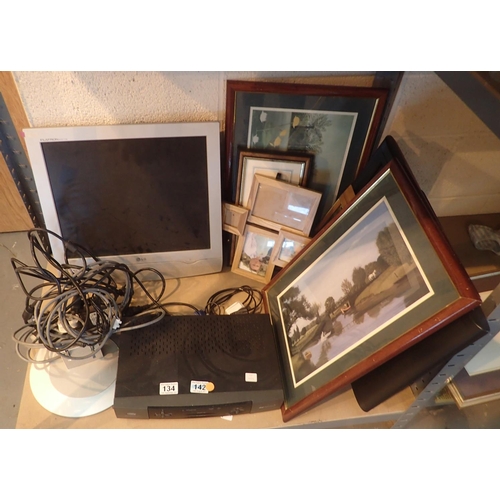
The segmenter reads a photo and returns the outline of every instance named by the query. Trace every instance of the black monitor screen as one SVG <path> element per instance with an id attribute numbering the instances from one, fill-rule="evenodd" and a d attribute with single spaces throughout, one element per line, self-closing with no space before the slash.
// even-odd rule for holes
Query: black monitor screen
<path id="1" fill-rule="evenodd" d="M 96 256 L 137 254 L 204 249 L 210 247 L 209 206 L 207 172 L 207 150 L 206 137 L 177 137 L 173 138 L 150 138 L 55 142 L 44 142 L 42 146 L 60 225 L 62 236 L 87 248 Z"/>

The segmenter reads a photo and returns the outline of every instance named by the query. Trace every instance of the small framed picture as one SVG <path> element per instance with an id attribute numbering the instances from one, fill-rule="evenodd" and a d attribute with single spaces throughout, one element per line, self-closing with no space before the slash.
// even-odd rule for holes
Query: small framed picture
<path id="1" fill-rule="evenodd" d="M 321 193 L 289 184 L 280 180 L 272 179 L 259 175 L 255 175 L 250 194 L 248 222 L 256 224 L 277 231 L 281 229 L 289 229 L 305 236 L 309 235 L 321 197 Z"/>
<path id="2" fill-rule="evenodd" d="M 313 156 L 306 154 L 265 151 L 259 151 L 247 149 L 241 149 L 239 156 L 238 174 L 236 196 L 236 204 L 247 207 L 254 176 L 257 174 L 272 178 L 278 179 L 291 184 L 305 186 L 310 172 Z"/>
<path id="3" fill-rule="evenodd" d="M 249 211 L 246 208 L 228 203 L 224 202 L 223 205 L 223 229 L 228 232 L 237 235 L 241 235 L 243 234 Z"/>
<path id="4" fill-rule="evenodd" d="M 280 230 L 277 243 L 271 256 L 271 261 L 275 266 L 282 267 L 286 266 L 311 240 L 310 238 L 303 236 L 284 230 Z"/>
<path id="5" fill-rule="evenodd" d="M 278 239 L 278 234 L 247 223 L 243 235 L 239 237 L 232 265 L 232 272 L 242 275 L 263 283 L 268 283 L 272 276 L 274 266 L 271 262 L 271 255 Z"/>

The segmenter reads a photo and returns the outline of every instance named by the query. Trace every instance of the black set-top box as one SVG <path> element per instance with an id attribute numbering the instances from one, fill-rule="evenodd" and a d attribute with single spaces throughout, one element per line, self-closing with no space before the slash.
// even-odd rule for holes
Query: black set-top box
<path id="1" fill-rule="evenodd" d="M 258 412 L 280 408 L 283 402 L 283 393 L 274 333 L 268 314 L 238 314 L 234 315 L 208 315 L 166 316 L 160 321 L 147 327 L 123 332 L 114 338 L 119 348 L 119 356 L 114 403 L 114 410 L 117 417 L 146 419 L 157 418 L 176 418 L 232 415 Z"/>

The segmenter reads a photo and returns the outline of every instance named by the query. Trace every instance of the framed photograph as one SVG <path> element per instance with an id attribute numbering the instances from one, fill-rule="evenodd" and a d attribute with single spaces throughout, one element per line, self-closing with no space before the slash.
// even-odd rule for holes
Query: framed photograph
<path id="1" fill-rule="evenodd" d="M 321 194 L 311 190 L 289 184 L 286 182 L 262 176 L 257 174 L 254 178 L 249 198 L 249 209 L 248 222 L 263 226 L 276 231 L 287 228 L 308 237 L 321 198 Z"/>
<path id="2" fill-rule="evenodd" d="M 312 163 L 312 156 L 305 154 L 288 154 L 283 152 L 261 151 L 242 149 L 239 154 L 238 174 L 236 198 L 236 204 L 248 207 L 248 202 L 254 176 L 257 174 L 272 178 L 278 179 L 295 185 L 306 186 Z"/>
<path id="3" fill-rule="evenodd" d="M 305 249 L 264 287 L 266 306 L 278 339 L 285 397 L 282 412 L 285 422 L 372 370 L 482 303 L 470 279 L 422 200 L 422 195 L 411 178 L 396 160 L 392 160 L 373 179 L 344 211 L 318 234 Z"/>
<path id="4" fill-rule="evenodd" d="M 223 230 L 228 232 L 239 236 L 243 234 L 249 211 L 249 210 L 245 208 L 238 205 L 235 205 L 224 202 L 223 205 Z"/>
<path id="5" fill-rule="evenodd" d="M 278 234 L 278 240 L 271 256 L 271 261 L 274 266 L 283 267 L 287 265 L 311 240 L 310 238 L 291 232 L 281 229 Z"/>
<path id="6" fill-rule="evenodd" d="M 226 158 L 223 170 L 223 187 L 226 199 L 235 201 L 237 193 L 238 165 L 238 151 L 240 147 L 273 151 L 303 152 L 314 155 L 314 166 L 308 183 L 308 187 L 323 194 L 318 213 L 318 220 L 322 219 L 342 192 L 350 185 L 364 165 L 371 152 L 387 99 L 388 89 L 340 86 L 239 81 L 227 80 L 225 133 L 226 137 Z"/>
<path id="7" fill-rule="evenodd" d="M 238 239 L 231 270 L 235 273 L 239 274 L 263 283 L 268 283 L 272 276 L 274 267 L 271 261 L 271 255 L 278 238 L 278 234 L 250 224 L 247 224 L 243 234 Z"/>

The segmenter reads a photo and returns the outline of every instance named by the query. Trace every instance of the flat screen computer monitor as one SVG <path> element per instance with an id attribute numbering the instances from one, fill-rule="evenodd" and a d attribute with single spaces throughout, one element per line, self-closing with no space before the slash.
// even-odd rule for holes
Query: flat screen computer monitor
<path id="1" fill-rule="evenodd" d="M 215 122 L 193 123 L 116 125 L 24 129 L 25 138 L 46 228 L 73 242 L 80 244 L 98 258 L 125 263 L 133 271 L 151 266 L 168 278 L 200 275 L 218 272 L 222 269 L 222 240 L 219 124 Z M 52 254 L 60 262 L 64 262 L 64 246 L 58 238 L 50 237 Z"/>

